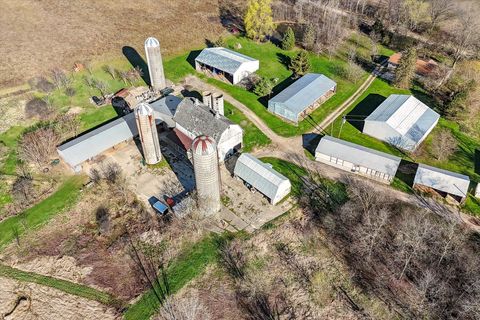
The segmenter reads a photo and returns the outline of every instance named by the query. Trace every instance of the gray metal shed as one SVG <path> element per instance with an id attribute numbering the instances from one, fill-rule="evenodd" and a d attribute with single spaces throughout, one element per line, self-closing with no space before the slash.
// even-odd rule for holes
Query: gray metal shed
<path id="1" fill-rule="evenodd" d="M 445 193 L 455 197 L 460 202 L 467 197 L 470 180 L 468 176 L 453 172 L 430 166 L 423 164 L 419 164 L 414 180 L 414 186 L 424 186 L 438 191 L 441 193 Z"/>
<path id="2" fill-rule="evenodd" d="M 411 151 L 415 150 L 418 146 L 428 135 L 436 125 L 440 117 L 440 115 L 431 109 L 412 95 L 399 95 L 395 94 L 390 96 L 382 103 L 366 118 L 363 133 L 364 133 L 393 145 L 401 149 Z"/>
<path id="3" fill-rule="evenodd" d="M 315 154 L 316 160 L 335 167 L 358 174 L 383 182 L 388 183 L 392 181 L 401 162 L 401 158 L 339 139 L 329 136 L 324 136 L 320 141 L 316 149 Z"/>
<path id="4" fill-rule="evenodd" d="M 272 168 L 270 164 L 263 163 L 262 161 L 247 153 L 243 153 L 237 160 L 234 170 L 234 175 L 240 178 L 244 181 L 249 184 L 264 195 L 269 198 L 272 204 L 276 204 L 282 199 L 290 193 L 291 187 L 290 180 Z"/>
<path id="5" fill-rule="evenodd" d="M 316 105 L 322 98 L 327 99 L 329 94 L 333 94 L 336 90 L 337 83 L 322 74 L 308 73 L 299 79 L 268 101 L 268 110 L 286 119 L 297 123 L 302 113 L 313 110 L 319 105 Z M 306 110 L 310 108 L 312 110 Z"/>

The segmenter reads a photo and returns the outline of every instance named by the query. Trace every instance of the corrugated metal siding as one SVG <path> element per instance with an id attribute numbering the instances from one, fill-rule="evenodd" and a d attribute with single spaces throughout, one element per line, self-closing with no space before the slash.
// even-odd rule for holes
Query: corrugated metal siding
<path id="1" fill-rule="evenodd" d="M 284 188 L 287 183 L 289 187 L 290 185 L 289 179 L 282 175 L 266 164 L 251 155 L 247 153 L 243 153 L 238 159 L 234 169 L 234 174 L 251 185 L 260 192 L 272 200 L 276 198 L 279 189 Z"/>
<path id="2" fill-rule="evenodd" d="M 98 128 L 80 136 L 66 143 L 59 146 L 57 150 L 61 157 L 72 167 L 74 167 L 91 158 L 126 140 L 128 140 L 138 135 L 138 131 L 134 113 L 131 113 L 123 117 L 110 122 Z"/>
<path id="3" fill-rule="evenodd" d="M 391 95 L 371 114 L 365 120 L 365 126 L 363 132 L 376 138 L 406 150 L 414 150 L 419 143 L 424 139 L 437 123 L 440 115 L 434 111 L 413 96 L 409 95 Z M 384 123 L 394 130 L 395 134 L 387 134 L 387 131 L 381 129 L 382 123 Z"/>
<path id="4" fill-rule="evenodd" d="M 391 176 L 395 176 L 396 172 L 401 161 L 401 158 L 381 152 L 358 145 L 339 139 L 329 136 L 324 136 L 320 141 L 316 149 L 316 153 L 325 155 L 337 158 L 351 163 L 357 165 L 377 171 L 385 173 Z"/>
<path id="5" fill-rule="evenodd" d="M 290 112 L 291 115 L 296 115 L 293 119 L 290 115 L 285 117 L 296 122 L 299 114 L 303 112 L 308 107 L 327 93 L 336 87 L 336 83 L 332 80 L 322 74 L 309 73 L 303 76 L 281 92 L 271 99 L 269 100 L 269 104 L 274 104 L 276 110 L 281 105 Z"/>
<path id="6" fill-rule="evenodd" d="M 468 176 L 456 173 L 422 164 L 419 164 L 414 180 L 414 184 L 418 184 L 461 197 L 463 198 L 467 195 L 470 182 L 470 178 Z"/>
<path id="7" fill-rule="evenodd" d="M 196 61 L 223 71 L 228 73 L 233 74 L 238 71 L 238 70 L 243 63 L 254 61 L 259 61 L 252 58 L 231 50 L 221 47 L 216 48 L 209 48 L 203 49 L 201 53 L 195 58 L 195 62 Z"/>

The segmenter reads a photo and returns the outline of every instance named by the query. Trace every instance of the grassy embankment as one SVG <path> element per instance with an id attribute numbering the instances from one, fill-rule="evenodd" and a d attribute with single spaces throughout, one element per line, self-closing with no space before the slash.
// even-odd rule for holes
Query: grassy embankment
<path id="1" fill-rule="evenodd" d="M 175 260 L 166 268 L 166 273 L 168 281 L 169 290 L 168 295 L 173 294 L 178 291 L 190 281 L 201 274 L 206 268 L 210 264 L 215 262 L 217 258 L 217 243 L 219 236 L 210 235 L 196 243 L 187 249 Z M 143 294 L 139 300 L 128 308 L 124 315 L 124 320 L 145 320 L 150 318 L 160 307 L 160 303 L 154 293 L 153 289 L 151 289 Z"/>
<path id="2" fill-rule="evenodd" d="M 24 128 L 19 126 L 14 126 L 5 132 L 0 135 L 0 143 L 6 148 L 5 157 L 1 159 L 0 166 L 0 179 L 3 180 L 1 176 L 8 176 L 15 175 L 16 171 L 16 166 L 18 161 L 16 149 L 17 148 L 18 140 Z M 6 183 L 0 183 L 0 211 L 7 204 L 12 202 L 12 198 L 10 194 Z"/>
<path id="3" fill-rule="evenodd" d="M 84 181 L 84 176 L 73 176 L 66 179 L 53 194 L 32 207 L 17 215 L 6 219 L 0 222 L 0 248 L 14 240 L 21 237 L 22 234 L 30 230 L 38 227 L 47 222 L 53 217 L 59 213 L 72 206 L 76 201 L 78 199 L 79 193 Z"/>
<path id="4" fill-rule="evenodd" d="M 116 299 L 107 293 L 98 290 L 87 286 L 60 279 L 31 272 L 24 271 L 4 265 L 0 265 L 0 276 L 13 279 L 24 282 L 29 282 L 54 288 L 70 294 L 99 302 L 106 305 L 117 306 L 118 302 Z"/>

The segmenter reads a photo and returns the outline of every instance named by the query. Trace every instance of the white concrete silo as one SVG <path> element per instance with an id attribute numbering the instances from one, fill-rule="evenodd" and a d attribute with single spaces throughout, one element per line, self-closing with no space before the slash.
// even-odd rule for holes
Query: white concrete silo
<path id="1" fill-rule="evenodd" d="M 212 108 L 212 93 L 209 91 L 206 91 L 202 92 L 202 100 L 204 104 L 210 108 Z"/>
<path id="2" fill-rule="evenodd" d="M 151 86 L 154 90 L 161 90 L 165 88 L 166 84 L 161 53 L 159 41 L 153 37 L 148 37 L 145 42 L 145 50 L 148 67 Z"/>
<path id="3" fill-rule="evenodd" d="M 221 186 L 216 143 L 214 139 L 208 136 L 203 135 L 196 138 L 192 143 L 192 149 L 194 170 L 196 183 L 197 197 L 197 205 L 201 213 L 205 215 L 209 215 L 219 211 L 221 207 L 220 194 Z"/>
<path id="4" fill-rule="evenodd" d="M 212 108 L 217 112 L 222 115 L 224 115 L 224 99 L 223 94 L 216 92 L 212 95 Z"/>
<path id="5" fill-rule="evenodd" d="M 162 158 L 161 153 L 158 135 L 153 110 L 149 104 L 145 103 L 140 103 L 135 109 L 135 116 L 139 134 L 140 139 L 142 146 L 144 156 L 146 164 L 155 164 L 161 161 Z"/>

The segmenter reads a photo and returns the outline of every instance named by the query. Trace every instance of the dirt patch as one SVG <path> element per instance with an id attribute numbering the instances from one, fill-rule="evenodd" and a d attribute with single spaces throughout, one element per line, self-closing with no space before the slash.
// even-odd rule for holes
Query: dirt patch
<path id="1" fill-rule="evenodd" d="M 28 320 L 33 319 L 99 319 L 105 320 L 117 318 L 114 310 L 103 305 L 97 302 L 71 295 L 55 289 L 31 283 L 26 283 L 20 282 L 6 278 L 0 277 L 0 309 L 0 318 L 7 320 L 20 319 Z"/>
<path id="2" fill-rule="evenodd" d="M 125 0 L 67 2 L 51 0 L 42 1 L 28 0 L 9 0 L 3 2 L 0 17 L 0 26 L 3 31 L 0 35 L 0 55 L 2 59 L 0 66 L 0 86 L 21 82 L 45 72 L 55 67 L 72 68 L 75 61 L 89 59 L 101 55 L 121 55 L 123 46 L 135 47 L 143 56 L 143 42 L 150 35 L 157 37 L 161 41 L 163 53 L 167 55 L 204 44 L 205 38 L 215 39 L 223 29 L 220 24 L 218 2 L 213 0 L 195 1 L 184 0 L 172 1 L 165 0 L 155 1 L 142 0 L 133 2 Z"/>
<path id="3" fill-rule="evenodd" d="M 76 115 L 74 114 L 79 114 L 83 112 L 83 108 L 81 107 L 72 107 L 68 110 L 67 114 Z"/>
<path id="4" fill-rule="evenodd" d="M 62 279 L 79 283 L 83 281 L 92 271 L 92 267 L 84 267 L 78 266 L 75 258 L 67 256 L 60 257 L 48 256 L 42 256 L 32 260 L 17 264 L 13 263 L 12 266 L 24 271 L 37 273 Z"/>

